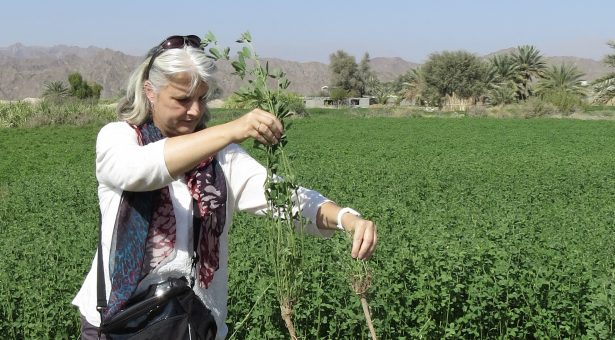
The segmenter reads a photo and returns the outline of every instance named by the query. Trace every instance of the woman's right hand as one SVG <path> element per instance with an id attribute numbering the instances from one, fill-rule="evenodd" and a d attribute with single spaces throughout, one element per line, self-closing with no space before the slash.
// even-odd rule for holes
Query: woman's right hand
<path id="1" fill-rule="evenodd" d="M 235 120 L 228 123 L 231 130 L 230 132 L 233 137 L 233 142 L 240 143 L 251 137 L 262 144 L 269 145 L 277 144 L 283 133 L 283 127 L 281 122 L 271 113 L 258 108 L 249 112 L 243 116 Z"/>

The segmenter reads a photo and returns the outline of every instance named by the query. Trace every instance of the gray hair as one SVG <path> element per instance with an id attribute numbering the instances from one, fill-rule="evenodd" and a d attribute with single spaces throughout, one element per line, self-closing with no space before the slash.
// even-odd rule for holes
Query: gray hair
<path id="1" fill-rule="evenodd" d="M 213 86 L 212 74 L 215 69 L 213 62 L 206 55 L 204 51 L 193 47 L 186 46 L 182 48 L 168 49 L 156 56 L 149 72 L 148 78 L 144 74 L 152 56 L 148 56 L 133 72 L 129 79 L 125 96 L 118 105 L 117 109 L 118 119 L 135 125 L 139 125 L 147 121 L 151 115 L 152 107 L 145 93 L 144 86 L 146 77 L 151 82 L 153 89 L 156 93 L 162 88 L 166 86 L 177 76 L 183 72 L 191 76 L 190 95 L 197 89 L 201 82 L 209 85 L 208 92 Z M 196 129 L 202 129 L 209 118 L 209 114 L 206 105 L 202 105 L 204 112 L 202 120 Z"/>

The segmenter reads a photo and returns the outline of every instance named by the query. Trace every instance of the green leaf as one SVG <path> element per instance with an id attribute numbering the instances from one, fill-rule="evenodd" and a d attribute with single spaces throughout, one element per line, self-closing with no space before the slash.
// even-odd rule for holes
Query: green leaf
<path id="1" fill-rule="evenodd" d="M 207 56 L 213 59 L 218 60 L 222 58 L 223 57 L 221 53 L 219 52 L 217 48 L 210 48 L 209 51 L 210 52 L 212 56 Z"/>
<path id="2" fill-rule="evenodd" d="M 249 59 L 253 57 L 253 55 L 250 49 L 246 46 L 244 46 L 241 52 L 241 53 L 245 58 L 249 58 Z"/>
<path id="3" fill-rule="evenodd" d="M 280 78 L 284 77 L 285 74 L 280 69 L 277 68 L 272 71 L 272 75 L 275 76 L 272 78 Z"/>
<path id="4" fill-rule="evenodd" d="M 231 64 L 233 68 L 234 68 L 237 75 L 238 75 L 243 79 L 245 76 L 245 64 L 242 63 L 237 61 L 233 61 Z"/>
<path id="5" fill-rule="evenodd" d="M 283 79 L 279 84 L 279 88 L 284 90 L 287 89 L 290 84 L 290 81 L 286 80 L 288 79 Z"/>
<path id="6" fill-rule="evenodd" d="M 202 41 L 206 43 L 206 44 L 213 43 L 217 42 L 217 40 L 214 34 L 210 31 L 209 30 L 205 36 Z"/>

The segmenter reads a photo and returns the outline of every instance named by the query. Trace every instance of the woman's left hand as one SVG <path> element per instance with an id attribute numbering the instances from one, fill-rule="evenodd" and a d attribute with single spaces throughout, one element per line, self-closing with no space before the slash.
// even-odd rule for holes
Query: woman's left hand
<path id="1" fill-rule="evenodd" d="M 351 233 L 353 237 L 353 241 L 351 253 L 353 258 L 368 259 L 374 252 L 377 242 L 377 236 L 376 225 L 371 221 L 349 214 L 345 214 L 346 219 L 343 224 L 346 231 Z"/>

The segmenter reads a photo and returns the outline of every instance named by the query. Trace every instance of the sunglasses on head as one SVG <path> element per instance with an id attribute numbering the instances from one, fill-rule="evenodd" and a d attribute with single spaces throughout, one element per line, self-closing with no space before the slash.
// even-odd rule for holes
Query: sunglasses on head
<path id="1" fill-rule="evenodd" d="M 194 48 L 203 49 L 201 46 L 201 40 L 198 36 L 194 35 L 181 36 L 179 35 L 175 35 L 167 38 L 163 41 L 150 52 L 151 56 L 147 67 L 144 73 L 144 80 L 149 80 L 149 73 L 156 57 L 160 55 L 164 50 L 182 48 L 186 46 L 189 46 Z"/>

